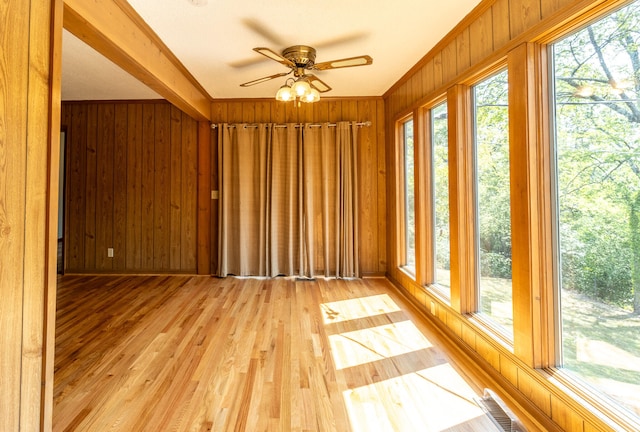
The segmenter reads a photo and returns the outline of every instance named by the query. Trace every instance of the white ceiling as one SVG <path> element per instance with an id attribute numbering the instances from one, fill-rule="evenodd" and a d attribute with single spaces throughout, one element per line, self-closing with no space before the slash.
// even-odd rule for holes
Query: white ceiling
<path id="1" fill-rule="evenodd" d="M 253 98 L 272 97 L 287 77 L 244 88 L 238 84 L 285 71 L 286 67 L 253 51 L 253 47 L 267 47 L 279 52 L 290 45 L 311 45 L 317 49 L 316 63 L 367 54 L 373 57 L 373 65 L 313 72 L 334 89 L 324 96 L 381 96 L 478 4 L 480 0 L 451 0 L 447 1 L 417 0 L 128 0 L 131 4 L 213 98 Z M 62 100 L 139 99 L 158 99 L 158 95 L 122 71 L 65 30 L 63 46 Z"/>

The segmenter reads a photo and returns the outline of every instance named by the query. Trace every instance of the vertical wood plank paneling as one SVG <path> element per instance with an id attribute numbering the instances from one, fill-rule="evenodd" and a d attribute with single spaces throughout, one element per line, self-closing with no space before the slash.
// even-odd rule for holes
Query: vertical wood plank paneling
<path id="1" fill-rule="evenodd" d="M 149 104 L 143 104 L 142 143 L 142 182 L 141 186 L 142 198 L 141 229 L 142 227 L 141 246 L 142 258 L 141 269 L 154 269 L 154 224 L 155 168 L 154 164 L 155 158 L 155 109 L 153 105 Z"/>
<path id="2" fill-rule="evenodd" d="M 143 108 L 141 104 L 127 104 L 127 184 L 126 235 L 126 268 L 133 271 L 140 270 L 142 266 L 142 175 L 143 153 Z"/>
<path id="3" fill-rule="evenodd" d="M 61 155 L 65 161 L 64 176 L 58 180 L 63 183 L 63 195 L 66 201 L 69 201 L 68 197 L 67 182 L 68 173 L 71 168 L 70 165 L 69 146 L 70 136 L 69 125 L 71 125 L 71 110 L 61 106 L 60 121 L 60 130 L 65 132 L 65 146 L 64 151 Z M 69 231 L 68 226 L 69 222 L 68 219 L 69 209 L 65 207 L 64 210 L 63 221 L 63 258 L 64 262 L 62 264 L 65 270 L 68 266 L 68 255 L 69 239 L 64 237 L 68 235 Z M 61 152 L 62 150 L 62 140 L 61 142 Z"/>
<path id="4" fill-rule="evenodd" d="M 191 198 L 186 198 L 195 208 L 197 152 L 192 148 L 185 152 L 182 145 L 183 136 L 197 137 L 197 124 L 182 121 L 185 114 L 165 101 L 137 103 L 90 103 L 74 102 L 64 104 L 69 132 L 68 206 L 69 270 L 75 272 L 97 271 L 102 272 L 194 272 L 195 266 L 196 208 L 185 215 L 183 211 L 183 192 L 190 191 Z M 183 239 L 187 230 L 192 241 L 185 246 Z M 107 258 L 108 247 L 114 247 L 114 258 Z M 94 260 L 87 265 L 84 261 L 92 254 Z M 187 258 L 188 268 L 183 268 L 183 256 Z M 183 161 L 184 156 L 190 158 L 188 162 Z M 184 251 L 184 247 L 190 247 L 191 251 Z M 184 167 L 191 167 L 186 173 Z"/>
<path id="5" fill-rule="evenodd" d="M 328 120 L 329 122 L 333 122 L 340 121 L 342 118 L 342 105 L 340 101 L 334 100 L 328 102 L 328 116 L 329 116 Z"/>
<path id="6" fill-rule="evenodd" d="M 421 72 L 421 77 L 423 90 L 426 95 L 431 92 L 435 89 L 434 80 L 433 64 L 433 60 L 431 60 L 422 67 Z"/>
<path id="7" fill-rule="evenodd" d="M 387 271 L 387 264 L 388 260 L 387 251 L 387 237 L 389 216 L 388 209 L 387 180 L 388 182 L 387 170 L 385 122 L 385 102 L 382 100 L 377 100 L 375 106 L 375 112 L 372 113 L 371 120 L 375 129 L 377 153 L 376 157 L 377 165 L 377 247 L 376 256 L 377 254 L 377 264 L 370 270 L 383 274 Z M 373 247 L 372 243 L 369 247 Z"/>
<path id="8" fill-rule="evenodd" d="M 408 97 L 408 90 L 409 82 L 407 81 L 400 86 L 397 96 L 398 96 L 397 104 L 398 102 L 398 107 L 400 111 L 404 111 L 408 104 L 407 95 Z"/>
<path id="9" fill-rule="evenodd" d="M 81 105 L 69 105 L 66 111 L 70 112 L 67 128 L 67 161 L 66 174 L 67 178 L 66 191 L 66 209 L 67 213 L 65 235 L 67 270 L 77 270 L 85 268 L 85 228 L 86 196 L 85 189 L 87 166 L 86 160 L 87 152 L 86 146 L 87 126 L 87 104 Z"/>
<path id="10" fill-rule="evenodd" d="M 255 115 L 254 122 L 271 122 L 271 105 L 270 101 L 262 100 L 254 103 L 255 109 Z"/>
<path id="11" fill-rule="evenodd" d="M 479 62 L 493 51 L 492 10 L 490 7 L 476 20 L 470 25 L 470 65 L 475 64 Z"/>
<path id="12" fill-rule="evenodd" d="M 541 10 L 541 16 L 543 20 L 548 17 L 561 8 L 562 4 L 566 4 L 569 2 L 566 0 L 540 0 Z"/>
<path id="13" fill-rule="evenodd" d="M 229 104 L 228 111 L 228 116 L 227 123 L 242 123 L 243 103 L 241 102 L 233 102 Z"/>
<path id="14" fill-rule="evenodd" d="M 496 0 L 491 8 L 492 12 L 493 38 L 494 46 L 494 51 L 501 48 L 508 43 L 511 38 L 510 27 L 509 20 L 510 22 L 509 11 L 509 0 Z"/>
<path id="15" fill-rule="evenodd" d="M 182 213 L 181 244 L 183 245 L 181 253 L 181 265 L 182 269 L 194 272 L 197 266 L 196 259 L 196 223 L 197 213 L 196 204 L 197 182 L 197 122 L 183 113 L 182 123 L 184 127 L 182 137 L 182 155 L 181 159 L 182 163 L 181 169 L 182 173 Z"/>
<path id="16" fill-rule="evenodd" d="M 160 270 L 169 270 L 170 238 L 170 194 L 166 192 L 170 190 L 170 175 L 171 139 L 170 104 L 155 104 L 154 138 L 154 206 L 153 217 L 154 221 L 153 234 L 153 269 Z"/>
<path id="17" fill-rule="evenodd" d="M 298 118 L 298 106 L 297 108 L 298 103 L 293 101 L 284 104 L 285 118 L 285 123 L 296 123 L 299 121 Z"/>
<path id="18" fill-rule="evenodd" d="M 540 5 L 540 0 L 510 0 L 510 12 L 509 14 L 510 22 L 511 39 L 516 37 L 539 22 L 541 18 Z"/>
<path id="19" fill-rule="evenodd" d="M 213 102 L 211 106 L 211 110 L 212 116 L 211 120 L 213 124 L 219 123 L 228 122 L 228 108 L 229 104 L 224 102 Z M 264 120 L 267 121 L 269 120 Z"/>
<path id="20" fill-rule="evenodd" d="M 554 422 L 558 424 L 563 431 L 584 432 L 584 420 L 575 412 L 562 400 L 554 395 L 551 395 L 551 416 Z"/>
<path id="21" fill-rule="evenodd" d="M 208 121 L 198 121 L 197 126 L 197 216 L 197 274 L 211 274 L 211 235 L 210 231 L 211 213 L 211 167 L 210 163 L 211 159 L 211 129 Z"/>
<path id="22" fill-rule="evenodd" d="M 177 108 L 172 106 L 171 111 L 171 151 L 170 170 L 171 174 L 170 189 L 170 238 L 169 261 L 169 269 L 174 271 L 181 269 L 181 253 L 182 245 L 181 241 L 182 213 L 181 191 L 182 177 L 181 163 L 182 147 L 182 112 Z"/>
<path id="23" fill-rule="evenodd" d="M 519 369 L 518 376 L 518 388 L 524 396 L 531 400 L 538 407 L 549 417 L 551 417 L 551 393 L 528 375 L 528 374 Z"/>
<path id="24" fill-rule="evenodd" d="M 96 145 L 97 173 L 96 198 L 96 270 L 108 270 L 113 268 L 113 259 L 107 256 L 107 248 L 112 247 L 113 241 L 113 188 L 114 180 L 113 176 L 114 162 L 113 154 L 114 140 L 114 104 L 97 104 L 97 141 Z"/>
<path id="25" fill-rule="evenodd" d="M 113 265 L 113 269 L 122 271 L 126 268 L 127 244 L 126 234 L 127 220 L 127 173 L 128 167 L 127 162 L 127 144 L 128 130 L 127 125 L 128 119 L 127 106 L 123 104 L 116 104 L 114 116 L 115 140 L 113 148 L 113 155 L 114 159 L 113 166 L 113 239 L 112 243 L 114 250 Z"/>
<path id="26" fill-rule="evenodd" d="M 87 120 L 86 137 L 82 138 L 86 141 L 86 180 L 84 184 L 78 185 L 85 188 L 85 264 L 84 268 L 88 270 L 96 270 L 96 211 L 97 169 L 96 147 L 97 139 L 97 104 L 89 104 L 87 108 Z"/>
<path id="27" fill-rule="evenodd" d="M 457 60 L 457 69 L 456 73 L 459 74 L 464 72 L 470 67 L 471 63 L 470 40 L 470 30 L 467 26 L 456 38 Z"/>
<path id="28" fill-rule="evenodd" d="M 246 102 L 242 102 L 242 115 L 243 121 L 247 122 L 248 123 L 255 123 L 255 105 L 252 103 Z"/>
<path id="29" fill-rule="evenodd" d="M 280 103 L 278 104 L 272 104 L 271 107 L 271 122 L 278 123 L 285 123 L 286 121 L 286 114 L 285 109 L 287 104 L 285 103 Z"/>
<path id="30" fill-rule="evenodd" d="M 314 117 L 313 114 L 313 105 L 315 104 L 309 103 L 302 103 L 298 108 L 298 116 L 297 121 L 302 123 L 307 122 L 313 122 Z"/>
<path id="31" fill-rule="evenodd" d="M 341 120 L 350 119 L 357 120 L 358 112 L 358 108 L 357 101 L 353 100 L 343 100 L 342 105 L 342 116 Z"/>
<path id="32" fill-rule="evenodd" d="M 454 40 L 442 49 L 442 77 L 444 84 L 454 78 L 457 74 L 457 47 L 456 40 Z"/>
<path id="33" fill-rule="evenodd" d="M 64 104 L 68 135 L 69 153 L 67 174 L 68 270 L 72 272 L 96 271 L 101 272 L 165 272 L 169 271 L 190 272 L 196 270 L 193 258 L 189 268 L 183 268 L 182 253 L 195 258 L 195 244 L 187 245 L 193 249 L 187 253 L 183 249 L 184 230 L 188 228 L 194 237 L 196 230 L 195 209 L 184 221 L 182 192 L 189 190 L 182 185 L 184 166 L 197 166 L 197 152 L 189 151 L 190 162 L 183 161 L 182 138 L 187 133 L 197 137 L 196 122 L 190 123 L 191 131 L 183 131 L 183 113 L 166 102 L 124 103 L 91 103 L 73 102 Z M 190 185 L 194 188 L 190 193 L 195 197 L 196 172 L 194 167 Z M 107 257 L 108 247 L 114 247 L 114 258 Z"/>
<path id="34" fill-rule="evenodd" d="M 318 121 L 318 119 L 325 119 L 329 118 L 328 114 L 329 110 L 329 106 L 326 101 L 321 101 L 317 103 L 312 104 L 313 108 L 313 122 Z"/>
<path id="35" fill-rule="evenodd" d="M 359 132 L 358 175 L 358 193 L 361 204 L 358 209 L 359 233 L 360 266 L 367 269 L 376 268 L 376 258 L 375 249 L 367 246 L 375 243 L 377 239 L 377 188 L 370 187 L 376 183 L 377 163 L 375 141 L 375 130 L 371 128 L 361 128 Z M 358 103 L 359 120 L 374 120 L 370 118 L 364 118 L 361 116 L 369 116 L 372 111 L 370 104 L 375 104 L 375 101 L 363 100 Z"/>
<path id="36" fill-rule="evenodd" d="M 411 97 L 410 95 L 411 104 L 413 104 L 419 100 L 423 96 L 423 91 L 422 82 L 420 74 L 415 74 L 411 79 Z"/>
<path id="37" fill-rule="evenodd" d="M 500 355 L 500 366 L 499 370 L 502 376 L 506 378 L 509 383 L 515 387 L 517 387 L 518 377 L 518 367 L 506 357 L 504 355 Z"/>
<path id="38" fill-rule="evenodd" d="M 434 54 L 433 63 L 433 77 L 435 88 L 440 87 L 443 83 L 443 66 L 442 53 L 441 52 Z"/>

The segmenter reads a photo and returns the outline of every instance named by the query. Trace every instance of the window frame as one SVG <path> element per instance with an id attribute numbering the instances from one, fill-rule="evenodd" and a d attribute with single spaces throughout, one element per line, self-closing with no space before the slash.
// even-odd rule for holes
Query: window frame
<path id="1" fill-rule="evenodd" d="M 396 172 L 396 209 L 397 233 L 397 267 L 411 278 L 415 280 L 418 266 L 417 259 L 418 255 L 417 250 L 417 241 L 418 237 L 417 228 L 417 219 L 415 213 L 418 203 L 416 191 L 416 138 L 415 133 L 416 127 L 414 115 L 412 113 L 403 117 L 396 121 L 396 158 L 398 168 Z M 406 147 L 405 126 L 409 121 L 413 121 L 414 135 L 413 139 L 414 155 L 414 225 L 414 237 L 416 252 L 416 268 L 407 265 L 407 202 L 406 189 L 407 185 L 406 176 Z"/>
<path id="2" fill-rule="evenodd" d="M 425 258 L 424 284 L 430 293 L 448 306 L 451 306 L 451 281 L 449 288 L 449 294 L 443 291 L 436 280 L 437 271 L 436 266 L 436 244 L 435 223 L 436 219 L 435 188 L 436 183 L 433 132 L 433 110 L 443 105 L 447 108 L 447 116 L 449 107 L 446 95 L 435 99 L 421 109 L 421 116 L 423 120 L 421 131 L 424 137 L 424 151 L 425 173 L 424 180 L 420 183 L 424 188 L 424 202 L 427 209 L 424 224 L 426 229 L 424 234 L 425 246 L 424 250 Z M 451 212 L 450 171 L 448 163 L 447 170 L 447 181 L 449 185 L 447 208 L 449 208 L 449 241 L 451 250 Z M 448 125 L 447 126 L 447 154 L 451 144 L 449 140 Z"/>
<path id="3" fill-rule="evenodd" d="M 480 260 L 479 237 L 479 213 L 477 191 L 478 183 L 476 129 L 475 120 L 476 116 L 473 92 L 476 85 L 506 70 L 509 83 L 512 75 L 508 59 L 504 59 L 481 73 L 473 77 L 465 86 L 468 120 L 467 145 L 469 149 L 465 155 L 468 159 L 466 169 L 470 171 L 466 182 L 467 206 L 470 210 L 471 215 L 466 215 L 466 223 L 472 226 L 468 231 L 467 248 L 474 252 L 468 255 L 473 257 L 467 264 L 469 281 L 473 281 L 467 287 L 467 292 L 461 292 L 462 298 L 466 299 L 468 308 L 466 312 L 470 321 L 483 332 L 498 342 L 510 352 L 514 351 L 514 341 L 516 332 L 515 323 L 516 312 L 513 306 L 514 293 L 512 284 L 512 307 L 514 320 L 513 335 L 509 334 L 506 329 L 490 317 L 480 311 Z M 512 167 L 511 163 L 512 149 L 512 113 L 511 106 L 512 102 L 510 89 L 508 102 L 509 108 L 508 112 L 509 130 L 508 142 L 510 163 L 509 167 L 511 184 Z M 510 196 L 510 228 L 513 232 L 513 203 L 511 198 L 513 187 L 512 185 L 509 192 Z M 512 257 L 514 256 L 512 243 Z"/>
<path id="4" fill-rule="evenodd" d="M 546 80 L 546 86 L 540 93 L 545 100 L 547 109 L 546 149 L 549 156 L 549 190 L 546 195 L 549 199 L 550 215 L 546 228 L 551 231 L 548 253 L 552 258 L 553 278 L 543 292 L 550 300 L 550 309 L 553 314 L 552 319 L 548 319 L 549 327 L 549 334 L 545 341 L 548 354 L 547 365 L 543 366 L 544 371 L 553 375 L 557 382 L 569 392 L 574 400 L 583 405 L 584 401 L 596 409 L 600 415 L 606 416 L 618 426 L 640 431 L 640 415 L 635 415 L 597 388 L 593 387 L 587 382 L 571 371 L 562 367 L 563 361 L 562 354 L 563 348 L 561 298 L 561 265 L 559 232 L 558 195 L 557 141 L 555 134 L 555 124 L 556 116 L 554 99 L 555 95 L 553 49 L 553 44 L 575 33 L 580 31 L 633 2 L 632 0 L 606 2 L 589 10 L 579 18 L 540 39 L 541 50 L 546 60 L 541 67 L 541 74 Z"/>
<path id="5" fill-rule="evenodd" d="M 563 426 L 603 427 L 640 429 L 640 420 L 625 414 L 626 410 L 600 399 L 596 391 L 559 368 L 557 331 L 559 324 L 557 292 L 555 282 L 557 275 L 554 220 L 551 209 L 555 197 L 551 177 L 555 158 L 550 136 L 551 108 L 549 87 L 550 77 L 548 45 L 558 39 L 589 24 L 615 9 L 625 5 L 628 1 L 606 0 L 592 4 L 582 4 L 554 12 L 562 19 L 543 18 L 544 24 L 531 30 L 502 49 L 496 51 L 481 62 L 472 62 L 472 66 L 425 91 L 425 97 L 431 97 L 432 93 L 446 91 L 449 122 L 449 155 L 451 250 L 451 305 L 438 304 L 434 313 L 434 304 L 441 299 L 426 286 L 423 294 L 415 289 L 415 285 L 396 273 L 398 282 L 429 310 L 454 334 L 477 355 L 495 368 L 498 374 L 526 394 L 535 406 L 544 411 L 546 417 Z M 473 202 L 469 202 L 469 192 L 473 190 L 469 172 L 471 134 L 470 85 L 506 65 L 509 76 L 509 130 L 511 199 L 514 332 L 512 345 L 505 343 L 475 315 L 475 256 L 467 252 L 473 249 L 474 227 L 468 224 L 473 221 Z M 411 110 L 411 100 L 405 105 L 397 103 L 396 108 Z M 421 141 L 416 137 L 416 158 Z M 421 130 L 414 122 L 414 133 L 419 134 Z M 415 114 L 414 121 L 426 121 Z M 419 207 L 431 201 L 422 201 Z M 416 188 L 421 184 L 416 178 Z M 415 102 L 422 104 L 424 99 Z"/>

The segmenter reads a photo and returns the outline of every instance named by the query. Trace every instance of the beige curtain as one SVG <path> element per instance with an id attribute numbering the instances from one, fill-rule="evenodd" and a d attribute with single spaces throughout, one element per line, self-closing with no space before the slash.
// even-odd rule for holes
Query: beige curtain
<path id="1" fill-rule="evenodd" d="M 261 276 L 296 275 L 310 277 L 318 275 L 344 277 L 359 277 L 357 238 L 357 126 L 346 122 L 341 122 L 335 125 L 325 125 L 219 124 L 218 140 L 219 162 L 219 254 L 217 275 Z"/>

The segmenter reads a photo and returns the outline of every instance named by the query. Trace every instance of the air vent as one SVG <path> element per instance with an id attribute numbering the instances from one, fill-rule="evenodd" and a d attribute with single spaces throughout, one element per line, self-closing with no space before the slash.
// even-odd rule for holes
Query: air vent
<path id="1" fill-rule="evenodd" d="M 496 425 L 501 430 L 507 432 L 526 432 L 526 429 L 517 418 L 497 395 L 496 393 L 489 389 L 485 389 L 484 394 L 482 398 L 476 398 L 476 401 L 480 407 L 484 410 L 486 414 Z"/>

